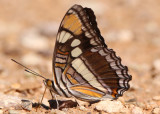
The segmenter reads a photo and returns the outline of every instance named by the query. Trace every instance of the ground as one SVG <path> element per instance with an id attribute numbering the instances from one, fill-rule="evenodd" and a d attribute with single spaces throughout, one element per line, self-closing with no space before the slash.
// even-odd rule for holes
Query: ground
<path id="1" fill-rule="evenodd" d="M 160 17 L 159 13 L 160 9 L 160 1 L 158 0 L 150 1 L 152 0 L 117 0 L 119 1 L 104 0 L 98 1 L 94 0 L 81 0 L 81 3 L 77 0 L 64 1 L 62 0 L 39 0 L 35 1 L 27 0 L 0 0 L 0 113 L 35 113 L 33 112 L 42 113 L 116 113 L 131 113 L 135 114 L 140 113 L 160 113 L 160 38 Z M 56 36 L 60 22 L 68 9 L 75 4 L 81 4 L 82 6 L 92 8 L 97 18 L 97 22 L 103 36 L 108 47 L 116 51 L 116 54 L 122 58 L 122 63 L 128 66 L 129 72 L 132 76 L 132 80 L 130 83 L 130 88 L 122 97 L 115 101 L 110 102 L 110 101 L 101 102 L 90 105 L 80 102 L 80 106 L 73 106 L 73 108 L 64 108 L 60 110 L 56 109 L 48 109 L 49 106 L 48 100 L 51 100 L 51 94 L 47 91 L 43 100 L 43 104 L 48 107 L 41 107 L 37 109 L 32 105 L 28 108 L 22 107 L 22 99 L 28 101 L 23 104 L 29 102 L 36 103 L 40 102 L 42 96 L 45 88 L 43 83 L 43 79 L 23 71 L 23 68 L 14 63 L 11 59 L 14 59 L 20 62 L 26 66 L 52 80 L 52 58 Z M 64 97 L 58 97 L 59 100 L 64 100 Z M 107 107 L 101 107 L 104 103 Z M 118 110 L 114 108 L 118 106 Z M 75 101 L 74 97 L 72 100 Z"/>

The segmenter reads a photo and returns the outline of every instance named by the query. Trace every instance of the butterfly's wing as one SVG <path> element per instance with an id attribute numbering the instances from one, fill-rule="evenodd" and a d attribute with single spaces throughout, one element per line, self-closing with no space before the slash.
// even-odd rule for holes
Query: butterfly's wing
<path id="1" fill-rule="evenodd" d="M 131 76 L 128 73 L 127 67 L 121 64 L 121 58 L 117 57 L 115 53 L 112 49 L 108 49 L 107 45 L 105 43 L 103 38 L 100 33 L 99 29 L 98 29 L 95 16 L 92 10 L 88 8 L 84 8 L 79 5 L 75 5 L 69 9 L 61 22 L 57 37 L 54 53 L 53 59 L 53 63 L 54 83 L 57 94 L 68 97 L 74 96 L 75 97 L 83 100 L 94 101 L 109 98 L 113 99 L 117 98 L 123 94 L 123 92 L 129 89 L 129 84 L 127 83 L 131 80 Z"/>

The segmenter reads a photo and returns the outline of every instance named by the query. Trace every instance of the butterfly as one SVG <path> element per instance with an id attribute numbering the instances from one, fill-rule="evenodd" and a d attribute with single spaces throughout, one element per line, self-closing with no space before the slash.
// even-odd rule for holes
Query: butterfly
<path id="1" fill-rule="evenodd" d="M 121 64 L 121 58 L 116 55 L 115 51 L 109 49 L 105 43 L 104 39 L 101 35 L 100 31 L 97 26 L 96 18 L 92 9 L 88 8 L 84 8 L 80 5 L 74 5 L 68 10 L 63 19 L 60 25 L 57 35 L 53 57 L 53 80 L 47 79 L 44 80 L 45 85 L 49 88 L 50 92 L 54 94 L 66 97 L 74 97 L 81 100 L 90 102 L 94 101 L 98 101 L 108 99 L 116 99 L 124 94 L 123 93 L 129 89 L 129 82 L 132 78 L 132 76 L 128 74 L 128 67 Z M 33 71 L 29 71 L 35 74 L 37 74 Z"/>
<path id="2" fill-rule="evenodd" d="M 100 31 L 97 26 L 96 18 L 93 11 L 89 8 L 84 8 L 79 5 L 74 5 L 68 10 L 63 19 L 60 25 L 57 36 L 53 57 L 53 83 L 52 88 L 55 93 L 62 96 L 69 97 L 75 96 L 75 98 L 87 101 L 95 101 L 102 100 L 107 98 L 116 99 L 120 96 L 122 96 L 125 91 L 129 89 L 129 85 L 128 83 L 131 79 L 131 75 L 128 74 L 128 68 L 122 65 L 120 57 L 117 57 L 115 53 L 112 49 L 109 49 L 105 43 L 104 39 L 101 35 Z"/>

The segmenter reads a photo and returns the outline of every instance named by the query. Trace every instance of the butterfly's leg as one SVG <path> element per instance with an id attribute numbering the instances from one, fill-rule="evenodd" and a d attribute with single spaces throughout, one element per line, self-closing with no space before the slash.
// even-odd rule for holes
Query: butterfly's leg
<path id="1" fill-rule="evenodd" d="M 40 103 L 41 105 L 44 97 L 44 93 L 45 95 L 46 89 L 47 87 L 45 85 L 45 89 Z"/>
<path id="2" fill-rule="evenodd" d="M 45 85 L 45 89 L 41 100 L 40 103 L 39 102 L 37 107 L 36 110 L 37 112 L 37 110 L 40 106 L 42 103 L 44 96 L 44 95 L 46 91 L 46 87 L 47 88 Z"/>
<path id="3" fill-rule="evenodd" d="M 53 99 L 54 98 L 52 93 L 50 89 L 50 93 L 52 97 L 52 101 Z"/>
<path id="4" fill-rule="evenodd" d="M 57 99 L 56 95 L 54 95 L 57 105 L 57 109 L 59 109 L 59 103 Z"/>

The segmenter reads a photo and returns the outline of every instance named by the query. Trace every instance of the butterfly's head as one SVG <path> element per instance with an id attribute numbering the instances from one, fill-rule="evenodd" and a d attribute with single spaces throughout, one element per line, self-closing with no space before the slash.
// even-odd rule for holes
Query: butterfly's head
<path id="1" fill-rule="evenodd" d="M 49 88 L 49 89 L 53 87 L 54 84 L 52 80 L 48 79 L 44 80 L 44 82 L 45 86 Z"/>
<path id="2" fill-rule="evenodd" d="M 47 88 L 53 92 L 57 94 L 58 94 L 55 88 L 55 85 L 53 81 L 49 79 L 46 79 L 42 81 L 44 82 L 44 83 Z"/>

